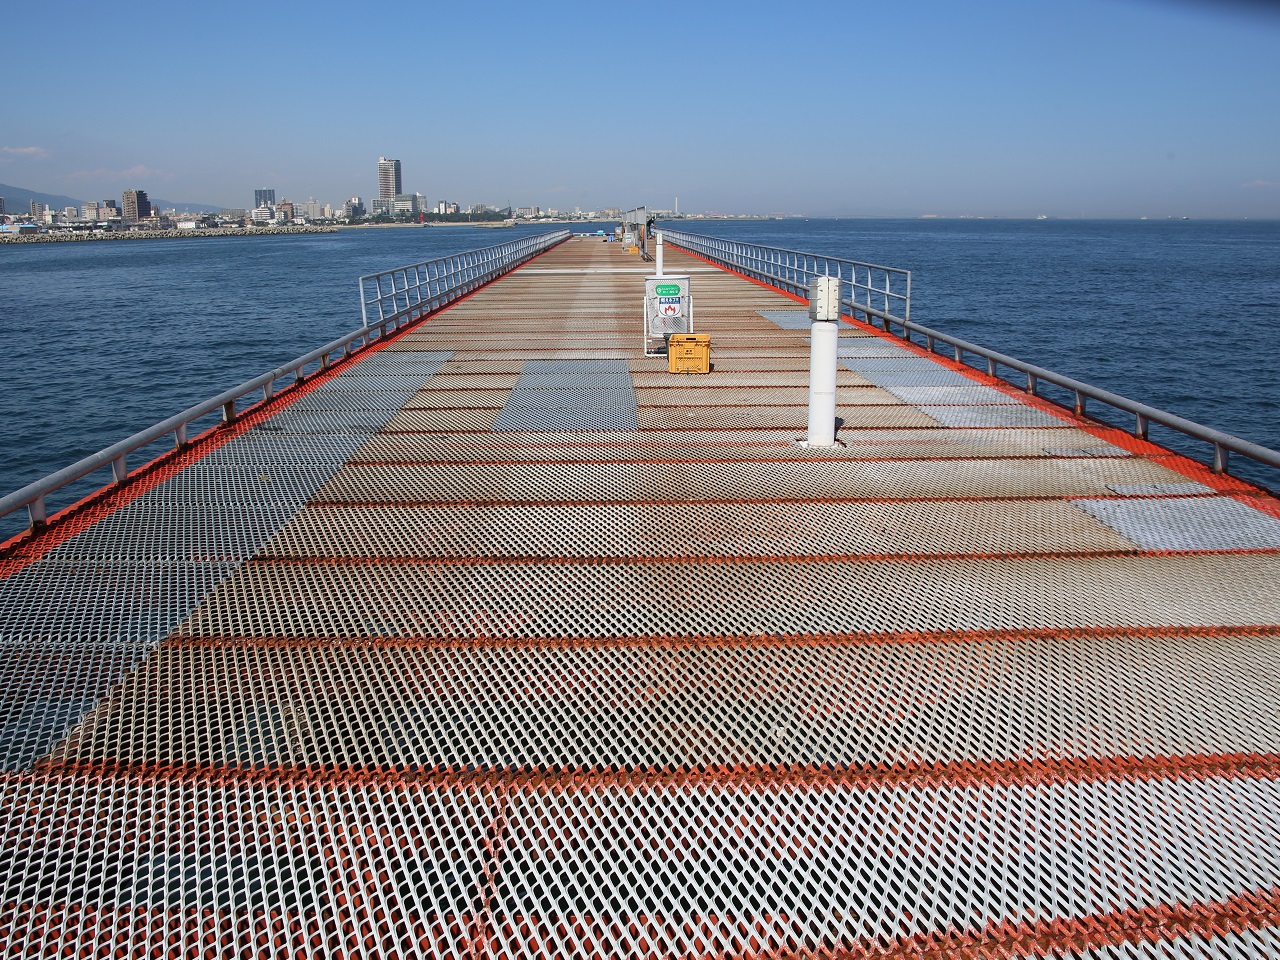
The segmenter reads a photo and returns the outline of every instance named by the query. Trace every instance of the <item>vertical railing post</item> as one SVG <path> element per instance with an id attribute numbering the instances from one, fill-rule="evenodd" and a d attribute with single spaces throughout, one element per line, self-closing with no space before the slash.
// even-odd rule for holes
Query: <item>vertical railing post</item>
<path id="1" fill-rule="evenodd" d="M 48 524 L 46 497 L 42 493 L 28 505 L 30 527 L 33 533 L 43 530 Z"/>

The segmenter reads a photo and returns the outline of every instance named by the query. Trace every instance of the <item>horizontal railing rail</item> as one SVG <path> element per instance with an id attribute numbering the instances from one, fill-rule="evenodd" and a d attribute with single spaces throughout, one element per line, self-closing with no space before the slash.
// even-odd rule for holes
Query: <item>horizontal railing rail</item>
<path id="1" fill-rule="evenodd" d="M 1087 401 L 1094 400 L 1134 418 L 1133 436 L 1147 440 L 1151 424 L 1157 424 L 1212 446 L 1211 471 L 1221 474 L 1229 472 L 1229 455 L 1235 453 L 1261 464 L 1280 469 L 1280 452 L 1209 427 L 1129 398 L 908 320 L 894 319 L 881 320 L 882 329 L 911 343 L 913 333 L 920 334 L 929 353 L 939 353 L 938 344 L 949 346 L 956 362 L 965 363 L 965 354 L 983 358 L 989 376 L 1003 379 L 1033 396 L 1039 396 L 1040 383 L 1052 384 L 1069 392 L 1074 398 L 1072 408 L 1077 416 L 1087 416 Z M 1025 383 L 1020 386 L 1004 375 L 1001 367 L 1025 375 Z M 894 333 L 893 327 L 901 328 L 901 334 Z"/>
<path id="2" fill-rule="evenodd" d="M 571 231 L 564 229 L 521 238 L 493 246 L 426 261 L 360 277 L 358 281 L 362 316 L 365 325 L 369 326 L 371 315 L 376 312 L 377 323 L 407 315 L 411 319 L 435 311 L 553 246 L 570 238 Z"/>
<path id="3" fill-rule="evenodd" d="M 910 271 L 840 258 L 663 229 L 661 233 L 664 240 L 714 262 L 798 296 L 807 297 L 809 282 L 816 277 L 838 276 L 841 280 L 841 300 L 849 315 L 865 320 L 876 319 L 910 320 L 911 276 Z"/>
<path id="4" fill-rule="evenodd" d="M 286 380 L 285 388 L 301 384 L 306 378 L 360 352 L 469 291 L 518 266 L 544 250 L 570 237 L 568 230 L 534 236 L 475 251 L 483 256 L 467 262 L 465 253 L 372 276 L 385 276 L 450 260 L 458 262 L 455 267 L 442 268 L 436 276 L 453 280 L 452 285 L 434 289 L 431 298 L 413 302 L 411 309 L 399 309 L 371 319 L 364 313 L 365 325 L 287 363 L 244 382 L 30 484 L 0 498 L 0 518 L 27 507 L 32 532 L 41 531 L 48 523 L 47 499 L 51 494 L 109 465 L 112 469 L 112 486 L 119 487 L 129 480 L 128 455 L 173 433 L 175 451 L 190 446 L 189 425 L 219 411 L 223 424 L 232 423 L 245 412 L 240 409 L 241 401 L 260 392 L 262 404 L 275 397 L 279 381 Z"/>
<path id="5" fill-rule="evenodd" d="M 1069 392 L 1073 398 L 1072 408 L 1078 416 L 1085 416 L 1090 399 L 1134 418 L 1133 436 L 1146 440 L 1153 423 L 1212 446 L 1211 470 L 1220 474 L 1228 473 L 1231 453 L 1280 470 L 1280 452 L 1167 412 L 914 322 L 910 317 L 910 271 L 677 231 L 662 230 L 663 239 L 711 261 L 801 297 L 808 297 L 808 281 L 818 276 L 840 276 L 842 281 L 842 309 L 851 317 L 873 324 L 877 321 L 883 330 L 911 343 L 913 333 L 923 336 L 928 352 L 937 354 L 939 343 L 950 347 L 955 360 L 964 364 L 966 354 L 984 359 L 988 375 L 1003 379 L 1027 393 L 1057 404 L 1057 400 L 1039 395 L 1040 383 L 1049 383 Z M 1014 383 L 1002 370 L 1014 370 L 1026 377 L 1024 387 Z M 880 298 L 882 309 L 872 305 L 870 297 Z"/>

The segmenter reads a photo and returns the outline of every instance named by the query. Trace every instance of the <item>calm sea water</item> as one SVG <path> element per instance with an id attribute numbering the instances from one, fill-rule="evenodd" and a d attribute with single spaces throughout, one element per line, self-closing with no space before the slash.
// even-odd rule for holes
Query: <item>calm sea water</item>
<path id="1" fill-rule="evenodd" d="M 687 230 L 904 267 L 913 271 L 913 317 L 918 321 L 1272 447 L 1280 448 L 1280 373 L 1270 351 L 1280 330 L 1280 223 L 1169 221 L 1122 222 L 1051 221 L 794 220 L 682 223 Z M 0 328 L 5 346 L 0 392 L 0 493 L 10 491 L 358 326 L 358 275 L 510 239 L 533 229 L 405 228 L 304 236 L 0 246 Z M 0 535 L 12 534 L 25 520 L 0 520 Z M 1252 474 L 1275 488 L 1275 476 Z"/>

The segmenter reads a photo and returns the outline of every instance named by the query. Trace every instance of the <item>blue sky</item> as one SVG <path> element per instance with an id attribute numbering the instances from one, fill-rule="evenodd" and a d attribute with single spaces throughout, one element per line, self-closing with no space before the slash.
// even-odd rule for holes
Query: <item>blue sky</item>
<path id="1" fill-rule="evenodd" d="M 131 186 L 171 200 L 245 206 L 255 186 L 272 186 L 279 196 L 333 202 L 376 193 L 376 158 L 385 155 L 402 159 L 405 188 L 435 199 L 566 208 L 680 203 L 681 210 L 822 215 L 919 215 L 1280 217 L 1280 17 L 1270 5 L 1182 0 L 1038 0 L 764 3 L 401 3 L 389 0 L 363 8 L 326 2 L 186 5 L 167 2 L 14 4 L 6 12 L 8 49 L 31 49 L 7 64 L 0 106 L 0 182 L 84 198 L 116 196 Z"/>

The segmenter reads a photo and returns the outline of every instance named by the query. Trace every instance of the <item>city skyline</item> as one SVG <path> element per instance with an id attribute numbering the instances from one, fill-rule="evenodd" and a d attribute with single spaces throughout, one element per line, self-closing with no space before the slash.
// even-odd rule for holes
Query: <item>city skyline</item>
<path id="1" fill-rule="evenodd" d="M 568 3 L 553 16 L 501 1 L 483 14 L 460 8 L 432 9 L 430 34 L 451 39 L 384 57 L 372 33 L 350 46 L 346 9 L 332 4 L 252 7 L 261 34 L 292 37 L 303 22 L 311 43 L 290 56 L 269 56 L 239 33 L 246 18 L 147 2 L 135 4 L 148 40 L 149 57 L 123 59 L 107 73 L 72 57 L 0 105 L 0 181 L 67 196 L 117 196 L 133 186 L 192 203 L 241 206 L 254 184 L 272 183 L 279 196 L 373 197 L 370 157 L 396 157 L 404 164 L 409 187 L 433 199 L 592 208 L 618 204 L 668 205 L 679 194 L 690 210 L 831 215 L 1165 216 L 1280 217 L 1280 131 L 1268 118 L 1280 115 L 1280 19 L 1268 5 L 1187 0 L 1082 0 L 1034 5 L 998 0 L 958 7 L 935 0 L 911 0 L 892 9 L 865 3 L 816 3 L 801 18 L 783 17 L 773 5 L 712 3 L 641 10 Z M 53 9 L 28 5 L 10 15 L 18 36 L 54 36 L 64 19 Z M 406 123 L 409 97 L 443 89 L 464 107 Z M 108 10 L 84 3 L 72 11 L 77 30 L 109 32 L 115 19 Z M 82 124 L 82 116 L 109 116 L 122 102 L 149 119 L 146 138 L 131 124 Z M 392 20 L 418 23 L 416 8 L 392 2 L 383 13 Z M 618 39 L 633 37 L 647 52 L 637 60 L 618 54 Z M 469 40 L 490 24 L 501 27 L 490 45 Z M 156 84 L 157 70 L 177 79 Z"/>
<path id="2" fill-rule="evenodd" d="M 353 196 L 340 204 L 321 203 L 311 196 L 308 200 L 292 200 L 281 194 L 278 203 L 274 187 L 254 187 L 252 206 L 237 207 L 197 204 L 195 211 L 175 201 L 150 201 L 147 191 L 135 188 L 123 191 L 120 205 L 113 199 L 99 201 L 45 194 L 0 183 L 0 189 L 16 195 L 9 198 L 0 193 L 0 217 L 50 227 L 69 227 L 79 231 L 95 225 L 107 228 L 136 224 L 153 229 L 166 229 L 156 220 L 177 214 L 192 226 L 217 226 L 230 221 L 283 223 L 361 220 L 369 214 L 360 196 Z M 489 220 L 505 215 L 520 219 L 534 219 L 545 216 L 574 219 L 593 218 L 599 214 L 607 219 L 618 216 L 622 208 L 604 208 L 600 211 L 562 210 L 534 205 L 504 208 L 489 203 L 461 203 L 442 199 L 432 202 L 422 193 L 390 193 L 401 186 L 399 161 L 378 157 L 379 196 L 371 201 L 373 215 L 392 214 L 398 219 L 421 214 L 430 217 L 468 216 L 481 215 L 480 219 Z"/>

